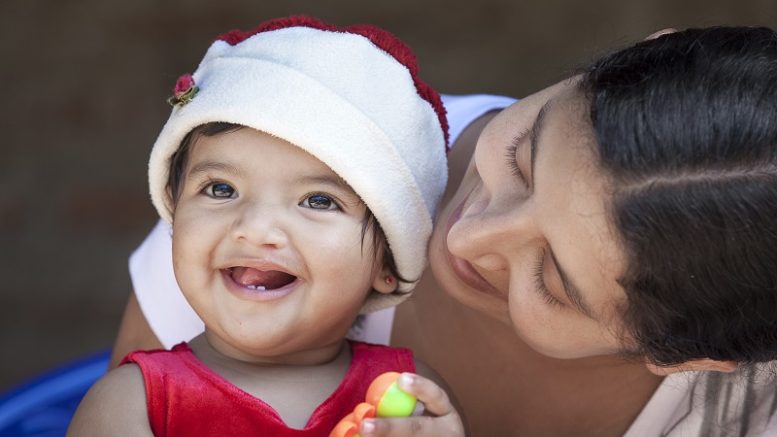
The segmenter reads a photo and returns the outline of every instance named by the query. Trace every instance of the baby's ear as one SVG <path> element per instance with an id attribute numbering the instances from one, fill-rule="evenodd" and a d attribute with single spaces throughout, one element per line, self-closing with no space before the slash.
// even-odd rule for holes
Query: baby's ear
<path id="1" fill-rule="evenodd" d="M 397 290 L 398 284 L 398 280 L 387 268 L 383 268 L 380 273 L 376 275 L 373 281 L 372 285 L 373 289 L 382 294 L 390 294 Z"/>
<path id="2" fill-rule="evenodd" d="M 713 371 L 727 373 L 734 372 L 737 368 L 737 362 L 733 361 L 723 361 L 706 358 L 704 359 L 690 360 L 674 366 L 658 366 L 650 363 L 646 364 L 649 371 L 654 374 L 660 376 L 666 376 L 675 373 L 689 371 Z"/>

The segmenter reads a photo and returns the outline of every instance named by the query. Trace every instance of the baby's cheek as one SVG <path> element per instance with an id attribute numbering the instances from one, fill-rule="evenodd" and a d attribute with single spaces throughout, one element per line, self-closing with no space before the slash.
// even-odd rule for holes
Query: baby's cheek
<path id="1" fill-rule="evenodd" d="M 214 250 L 218 245 L 214 239 L 216 235 L 206 230 L 213 228 L 208 226 L 207 220 L 199 220 L 191 215 L 185 214 L 185 211 L 181 211 L 181 214 L 177 214 L 173 224 L 172 247 L 173 264 L 176 274 L 184 270 L 191 274 L 193 269 L 198 268 L 207 267 L 209 259 Z"/>
<path id="2" fill-rule="evenodd" d="M 327 255 L 323 256 L 322 259 L 326 265 L 326 270 L 332 275 L 337 275 L 343 277 L 351 278 L 357 276 L 360 272 L 366 268 L 367 264 L 364 260 L 367 260 L 370 254 L 365 250 L 364 256 L 360 253 L 361 251 L 358 247 L 355 249 L 348 247 L 339 247 L 343 250 L 335 250 L 329 251 Z"/>
<path id="3" fill-rule="evenodd" d="M 318 256 L 319 262 L 330 279 L 338 278 L 339 283 L 359 284 L 351 286 L 368 287 L 362 283 L 368 280 L 373 272 L 378 270 L 375 266 L 375 258 L 371 246 L 371 238 L 368 234 L 364 240 L 363 246 L 360 238 L 344 238 L 329 242 L 326 248 L 322 247 Z"/>

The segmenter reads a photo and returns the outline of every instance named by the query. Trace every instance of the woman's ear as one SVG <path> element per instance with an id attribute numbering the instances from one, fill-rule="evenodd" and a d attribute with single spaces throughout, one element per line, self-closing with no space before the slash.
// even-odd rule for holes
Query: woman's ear
<path id="1" fill-rule="evenodd" d="M 378 292 L 382 294 L 390 294 L 397 290 L 398 284 L 398 279 L 386 268 L 382 268 L 380 273 L 376 275 L 373 281 L 372 288 Z"/>
<path id="2" fill-rule="evenodd" d="M 648 362 L 646 366 L 651 373 L 660 376 L 666 376 L 675 373 L 691 371 L 713 371 L 727 373 L 734 372 L 737 368 L 737 361 L 723 361 L 706 358 L 704 359 L 691 360 L 680 364 L 672 366 L 659 366 Z"/>

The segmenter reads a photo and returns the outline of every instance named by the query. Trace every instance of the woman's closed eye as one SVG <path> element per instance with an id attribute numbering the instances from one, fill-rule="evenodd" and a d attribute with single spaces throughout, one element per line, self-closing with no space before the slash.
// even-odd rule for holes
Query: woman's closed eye
<path id="1" fill-rule="evenodd" d="M 203 187 L 202 193 L 212 198 L 223 199 L 227 199 L 234 198 L 238 195 L 234 187 L 227 183 L 221 182 L 212 182 Z"/>
<path id="2" fill-rule="evenodd" d="M 530 186 L 529 181 L 525 173 L 521 168 L 519 164 L 519 160 L 517 155 L 522 144 L 527 138 L 530 132 L 528 129 L 518 134 L 507 146 L 505 154 L 506 163 L 512 174 L 522 182 L 527 188 Z"/>
<path id="3" fill-rule="evenodd" d="M 319 193 L 315 193 L 306 196 L 300 203 L 299 205 L 308 208 L 318 210 L 332 211 L 341 209 L 335 200 L 330 196 L 325 194 Z"/>
<path id="4" fill-rule="evenodd" d="M 565 305 L 549 291 L 545 282 L 544 277 L 545 250 L 541 250 L 539 253 L 532 272 L 534 286 L 537 292 L 548 305 L 555 307 L 564 307 Z"/>

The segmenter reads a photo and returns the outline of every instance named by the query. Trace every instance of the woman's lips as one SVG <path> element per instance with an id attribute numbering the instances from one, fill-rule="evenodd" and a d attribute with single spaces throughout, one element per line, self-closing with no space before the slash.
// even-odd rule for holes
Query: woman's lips
<path id="1" fill-rule="evenodd" d="M 493 287 L 488 281 L 479 274 L 469 262 L 452 254 L 448 247 L 447 241 L 451 230 L 461 217 L 467 198 L 465 198 L 457 208 L 453 210 L 447 222 L 447 227 L 444 240 L 446 257 L 453 271 L 460 281 L 479 292 L 497 297 L 498 299 L 506 300 L 506 296 Z"/>

